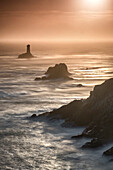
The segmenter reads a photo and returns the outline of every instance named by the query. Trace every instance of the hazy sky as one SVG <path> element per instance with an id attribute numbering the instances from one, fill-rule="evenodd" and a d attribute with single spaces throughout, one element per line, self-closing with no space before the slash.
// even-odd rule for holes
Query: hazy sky
<path id="1" fill-rule="evenodd" d="M 60 40 L 99 40 L 113 40 L 113 0 L 0 0 L 0 39 L 3 40 L 42 40 L 52 41 L 53 40 L 59 41 Z"/>

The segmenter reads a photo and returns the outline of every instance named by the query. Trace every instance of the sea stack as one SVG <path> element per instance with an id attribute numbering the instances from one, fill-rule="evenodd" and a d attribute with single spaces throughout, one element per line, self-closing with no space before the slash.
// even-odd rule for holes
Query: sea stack
<path id="1" fill-rule="evenodd" d="M 33 58 L 35 57 L 31 54 L 30 49 L 30 45 L 28 43 L 27 48 L 27 49 L 26 53 L 21 54 L 17 57 L 20 58 Z"/>
<path id="2" fill-rule="evenodd" d="M 59 79 L 70 80 L 74 80 L 70 77 L 68 76 L 72 74 L 68 72 L 68 69 L 66 64 L 65 63 L 61 63 L 59 64 L 54 65 L 56 66 L 50 67 L 49 67 L 45 74 L 46 75 L 40 78 L 40 77 L 35 78 L 36 82 L 38 80 L 50 80 Z"/>

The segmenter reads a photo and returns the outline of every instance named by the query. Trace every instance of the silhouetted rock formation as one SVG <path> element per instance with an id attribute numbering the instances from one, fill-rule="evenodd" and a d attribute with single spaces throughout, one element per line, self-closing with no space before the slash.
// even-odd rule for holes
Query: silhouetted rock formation
<path id="1" fill-rule="evenodd" d="M 21 54 L 17 57 L 21 59 L 24 58 L 33 58 L 35 57 L 31 54 L 30 49 L 30 45 L 28 43 L 27 48 L 27 49 L 26 53 Z"/>
<path id="2" fill-rule="evenodd" d="M 102 154 L 108 156 L 113 156 L 113 147 L 109 149 Z M 113 161 L 113 160 L 112 159 L 112 161 Z"/>
<path id="3" fill-rule="evenodd" d="M 95 148 L 99 147 L 103 145 L 103 141 L 97 138 L 95 138 L 90 141 L 92 142 L 88 142 L 81 147 L 83 148 Z"/>
<path id="4" fill-rule="evenodd" d="M 81 84 L 78 84 L 77 87 L 85 87 Z"/>
<path id="5" fill-rule="evenodd" d="M 72 136 L 71 139 L 76 139 L 84 137 L 83 134 L 79 134 L 81 135 Z"/>
<path id="6" fill-rule="evenodd" d="M 44 80 L 59 79 L 63 79 L 61 78 L 66 79 L 73 79 L 69 77 L 70 73 L 69 74 L 68 69 L 66 65 L 67 64 L 62 63 L 58 64 L 57 64 L 53 67 L 49 67 L 46 73 L 44 74 L 46 75 L 40 78 L 40 77 L 35 78 L 36 82 L 38 80 Z"/>
<path id="7" fill-rule="evenodd" d="M 82 147 L 87 148 L 92 147 L 92 148 L 101 146 L 106 143 L 111 142 L 113 142 L 113 77 L 112 79 L 106 80 L 103 84 L 95 86 L 89 97 L 89 98 L 82 100 L 76 100 L 58 109 L 44 114 L 39 116 L 39 117 L 43 117 L 44 116 L 50 119 L 64 119 L 65 123 L 62 124 L 64 125 L 68 124 L 67 125 L 71 124 L 73 126 L 87 126 L 87 127 L 79 137 L 90 137 L 94 139 L 90 142 L 87 143 Z M 104 153 L 106 155 L 113 154 L 113 148 L 111 148 L 111 149 Z M 71 138 L 77 138 L 77 136 L 73 137 Z"/>
<path id="8" fill-rule="evenodd" d="M 33 118 L 37 117 L 36 116 L 36 114 L 34 114 L 30 117 Z"/>

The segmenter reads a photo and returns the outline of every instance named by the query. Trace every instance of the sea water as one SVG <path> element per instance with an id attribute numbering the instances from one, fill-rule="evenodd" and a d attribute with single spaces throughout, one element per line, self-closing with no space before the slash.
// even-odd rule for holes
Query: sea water
<path id="1" fill-rule="evenodd" d="M 109 158 L 102 157 L 102 153 L 112 145 L 105 145 L 104 147 L 96 149 L 80 149 L 83 144 L 92 139 L 84 139 L 72 140 L 70 136 L 76 135 L 81 133 L 85 127 L 81 128 L 65 128 L 61 126 L 62 121 L 49 121 L 45 119 L 40 121 L 28 119 L 33 114 L 39 114 L 56 109 L 76 99 L 84 99 L 88 97 L 96 84 L 100 84 L 113 76 L 113 54 L 112 43 L 100 44 L 36 44 L 32 44 L 32 52 L 37 58 L 26 60 L 28 59 L 18 59 L 17 57 L 19 53 L 24 52 L 24 48 L 23 44 L 14 44 L 2 43 L 0 46 L 0 170 L 74 170 L 112 170 L 113 163 L 109 162 Z M 37 76 L 43 76 L 49 67 L 59 63 L 63 63 L 67 64 L 69 72 L 72 73 L 71 76 L 74 80 L 65 81 L 63 80 L 53 80 L 33 81 Z M 78 84 L 82 84 L 82 87 L 78 87 Z"/>

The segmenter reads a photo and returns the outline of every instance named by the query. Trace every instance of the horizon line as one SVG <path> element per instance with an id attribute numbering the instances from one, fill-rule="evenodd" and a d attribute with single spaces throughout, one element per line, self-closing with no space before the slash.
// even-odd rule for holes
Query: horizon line
<path id="1" fill-rule="evenodd" d="M 57 43 L 66 43 L 70 42 L 77 43 L 82 42 L 80 43 L 84 42 L 88 43 L 86 42 L 93 42 L 91 43 L 96 42 L 113 42 L 113 39 L 48 39 L 50 40 L 46 39 L 39 40 L 37 39 L 31 39 L 33 40 L 28 39 L 24 40 L 22 39 L 16 40 L 18 39 L 2 39 L 1 41 L 0 39 L 0 43 L 15 43 L 13 42 L 22 43 L 54 43 L 52 42 Z"/>

